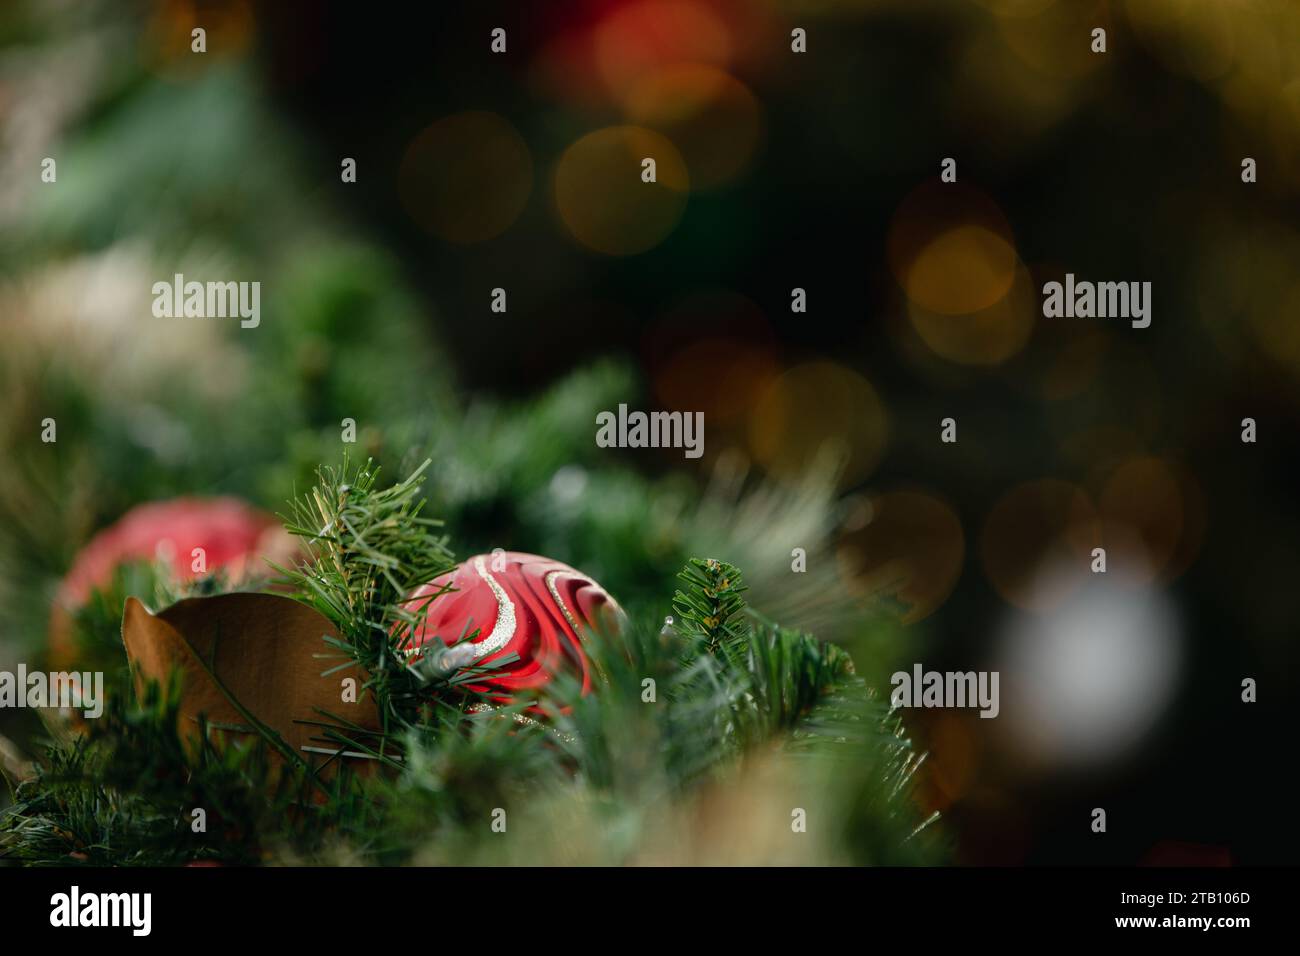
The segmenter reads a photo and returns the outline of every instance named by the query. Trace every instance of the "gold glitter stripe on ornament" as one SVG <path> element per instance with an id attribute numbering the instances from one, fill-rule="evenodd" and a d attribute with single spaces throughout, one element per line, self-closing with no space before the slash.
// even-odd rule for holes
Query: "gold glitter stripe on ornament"
<path id="1" fill-rule="evenodd" d="M 516 619 L 515 606 L 503 588 L 488 572 L 483 556 L 475 557 L 475 568 L 480 577 L 488 584 L 498 602 L 498 616 L 491 634 L 484 640 L 474 644 L 477 656 L 482 657 L 501 649 L 508 644 L 513 637 L 516 629 Z"/>
<path id="2" fill-rule="evenodd" d="M 547 573 L 544 578 L 546 587 L 572 629 L 575 636 L 580 639 L 583 634 L 574 616 L 568 608 L 555 585 L 555 579 L 563 572 L 554 570 Z"/>
<path id="3" fill-rule="evenodd" d="M 575 742 L 578 738 L 574 735 L 561 732 L 546 724 L 522 713 L 512 711 L 510 715 L 517 724 L 539 728 L 544 731 L 567 743 Z M 498 708 L 485 703 L 477 703 L 467 708 L 467 713 L 478 714 L 486 714 L 500 718 L 508 715 L 495 713 Z"/>
<path id="4" fill-rule="evenodd" d="M 557 576 L 565 572 L 554 570 L 547 573 L 544 578 L 546 587 L 572 629 L 574 635 L 581 648 L 584 632 L 565 603 L 554 583 Z M 597 661 L 588 655 L 583 655 L 592 664 L 598 678 L 604 683 L 608 683 L 608 679 Z"/>

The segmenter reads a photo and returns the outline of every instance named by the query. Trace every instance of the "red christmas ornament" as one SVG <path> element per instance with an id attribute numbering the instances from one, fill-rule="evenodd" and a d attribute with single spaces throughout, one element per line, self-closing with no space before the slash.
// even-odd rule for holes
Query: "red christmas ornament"
<path id="1" fill-rule="evenodd" d="M 265 569 L 264 557 L 282 564 L 291 560 L 297 547 L 274 516 L 258 510 L 235 498 L 214 498 L 181 498 L 136 506 L 114 524 L 99 532 L 81 551 L 59 587 L 51 619 L 49 645 L 51 663 L 63 667 L 75 662 L 77 655 L 71 622 L 73 613 L 85 603 L 93 589 L 107 585 L 120 564 L 163 559 L 177 580 L 187 580 L 219 569 L 235 581 Z M 195 553 L 195 548 L 203 548 L 201 563 Z"/>
<path id="2" fill-rule="evenodd" d="M 212 498 L 182 498 L 139 505 L 97 535 L 82 549 L 59 589 L 59 603 L 69 609 L 79 607 L 89 596 L 92 589 L 106 585 L 119 565 L 133 561 L 164 560 L 178 580 L 187 580 L 219 569 L 236 579 L 263 569 L 260 554 L 282 559 L 287 556 L 283 530 L 276 518 L 232 497 Z"/>
<path id="3" fill-rule="evenodd" d="M 417 589 L 407 607 L 415 611 L 429 610 L 423 624 L 415 629 L 408 652 L 413 664 L 437 651 L 440 671 L 471 664 L 488 664 L 515 653 L 519 658 L 469 686 L 500 703 L 510 703 L 518 692 L 541 687 L 562 669 L 579 676 L 584 694 L 592 687 L 592 666 L 583 646 L 590 630 L 609 632 L 618 628 L 624 613 L 611 596 L 593 580 L 563 563 L 531 554 L 499 551 L 469 558 L 452 571 Z M 477 628 L 477 638 L 450 651 L 442 650 Z M 456 589 L 430 600 L 446 584 Z"/>

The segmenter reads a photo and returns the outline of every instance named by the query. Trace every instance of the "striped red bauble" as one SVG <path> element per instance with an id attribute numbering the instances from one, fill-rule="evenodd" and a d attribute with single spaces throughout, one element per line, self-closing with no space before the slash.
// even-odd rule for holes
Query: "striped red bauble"
<path id="1" fill-rule="evenodd" d="M 557 673 L 570 673 L 581 685 L 583 695 L 591 690 L 595 676 L 588 643 L 596 635 L 609 633 L 620 626 L 624 614 L 614 599 L 590 577 L 559 561 L 531 554 L 499 551 L 467 558 L 452 571 L 417 589 L 407 607 L 427 616 L 414 631 L 406 651 L 413 664 L 434 653 L 441 657 L 446 646 L 460 643 L 463 636 L 478 630 L 472 642 L 462 642 L 453 655 L 457 665 L 501 665 L 469 687 L 505 705 L 546 685 Z M 512 655 L 518 658 L 506 664 L 501 662 Z M 438 594 L 446 584 L 454 590 Z"/>

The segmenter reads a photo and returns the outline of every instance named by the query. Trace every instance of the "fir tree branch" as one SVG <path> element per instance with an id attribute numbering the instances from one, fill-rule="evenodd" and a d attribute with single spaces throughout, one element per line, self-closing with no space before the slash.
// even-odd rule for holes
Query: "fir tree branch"
<path id="1" fill-rule="evenodd" d="M 286 572 L 305 601 L 325 613 L 340 631 L 333 650 L 368 673 L 387 719 L 381 731 L 365 730 L 325 711 L 308 720 L 324 746 L 369 755 L 384 771 L 362 780 L 343 764 L 327 779 L 295 765 L 271 767 L 268 742 L 226 743 L 214 726 L 202 725 L 197 755 L 179 738 L 175 692 L 151 685 L 140 698 L 116 694 L 90 736 L 52 747 L 36 777 L 17 786 L 14 805 L 0 816 L 0 855 L 30 864 L 172 864 L 193 859 L 323 861 L 340 852 L 348 859 L 387 864 L 421 861 L 555 862 L 574 839 L 554 824 L 580 806 L 594 814 L 582 829 L 593 861 L 635 861 L 655 816 L 686 820 L 702 789 L 742 773 L 749 762 L 781 753 L 836 800 L 844 822 L 870 835 L 865 853 L 872 862 L 923 862 L 935 858 L 932 819 L 919 820 L 910 794 L 920 762 L 899 721 L 859 678 L 844 650 L 765 619 L 745 606 L 743 578 L 734 566 L 716 560 L 691 560 L 672 604 L 679 618 L 673 631 L 661 632 L 656 618 L 635 614 L 619 633 L 591 635 L 585 645 L 603 682 L 585 695 L 579 678 L 560 669 L 534 704 L 549 716 L 540 721 L 523 714 L 524 703 L 479 713 L 475 696 L 458 687 L 464 672 L 425 686 L 399 653 L 420 617 L 404 604 L 411 591 L 447 569 L 451 554 L 420 511 L 416 475 L 386 492 L 377 491 L 369 465 L 352 473 L 322 469 L 320 486 L 302 500 L 293 529 L 305 538 L 317 562 Z M 505 843 L 482 838 L 484 807 L 535 808 L 535 839 L 516 856 L 501 857 Z M 193 835 L 181 808 L 206 807 L 216 833 Z"/>
<path id="2" fill-rule="evenodd" d="M 427 460 L 406 479 L 388 488 L 377 489 L 378 470 L 370 461 L 350 472 L 346 460 L 341 468 L 321 467 L 317 487 L 296 502 L 285 527 L 303 539 L 311 559 L 292 569 L 280 569 L 303 602 L 315 607 L 334 624 L 341 638 L 332 642 L 367 675 L 364 686 L 374 693 L 386 731 L 414 724 L 418 719 L 421 679 L 407 667 L 402 652 L 427 613 L 428 604 L 447 589 L 429 595 L 412 608 L 409 598 L 417 588 L 454 569 L 454 559 L 444 536 L 436 532 L 442 523 L 422 516 L 421 478 L 431 462 Z"/>
<path id="3" fill-rule="evenodd" d="M 743 615 L 746 606 L 741 594 L 746 590 L 739 569 L 732 565 L 713 559 L 692 558 L 677 577 L 686 583 L 686 589 L 676 591 L 672 604 L 679 617 L 679 632 L 701 640 L 709 650 L 715 652 L 732 649 L 743 637 L 746 629 Z"/>

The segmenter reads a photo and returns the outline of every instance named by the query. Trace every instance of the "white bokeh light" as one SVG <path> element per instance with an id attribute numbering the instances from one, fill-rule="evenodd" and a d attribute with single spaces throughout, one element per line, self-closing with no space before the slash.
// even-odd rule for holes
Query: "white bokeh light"
<path id="1" fill-rule="evenodd" d="M 1044 614 L 1013 613 L 1003 626 L 999 656 L 1002 673 L 1003 719 L 1000 723 L 1018 753 L 1032 761 L 1056 765 L 1092 765 L 1121 756 L 1148 732 L 1172 698 L 1180 678 L 1183 639 L 1176 612 L 1165 593 L 1098 573 Z M 1059 585 L 1057 573 L 1042 574 L 1037 586 L 1049 590 Z"/>

